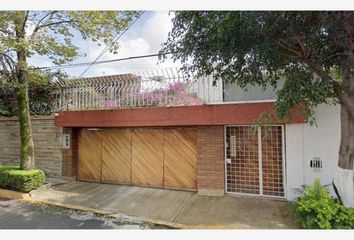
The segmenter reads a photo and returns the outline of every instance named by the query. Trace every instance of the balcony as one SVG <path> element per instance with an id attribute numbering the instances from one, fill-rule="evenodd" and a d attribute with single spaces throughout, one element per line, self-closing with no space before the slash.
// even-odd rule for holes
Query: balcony
<path id="1" fill-rule="evenodd" d="M 56 111 L 74 111 L 93 110 L 116 109 L 122 109 L 182 106 L 192 106 L 229 103 L 262 102 L 273 102 L 276 98 L 276 90 L 271 87 L 264 88 L 252 86 L 248 87 L 246 91 L 237 86 L 235 83 L 226 83 L 220 80 L 213 85 L 213 77 L 209 76 L 197 78 L 192 75 L 187 75 L 176 69 L 160 69 L 147 72 L 142 72 L 80 79 L 61 81 L 56 82 L 60 89 L 55 93 L 57 97 L 56 106 Z"/>

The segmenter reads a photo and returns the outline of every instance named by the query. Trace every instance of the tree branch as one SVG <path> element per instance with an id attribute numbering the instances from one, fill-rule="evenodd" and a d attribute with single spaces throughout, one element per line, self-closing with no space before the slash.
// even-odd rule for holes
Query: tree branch
<path id="1" fill-rule="evenodd" d="M 35 36 L 35 33 L 39 30 L 39 26 L 40 27 L 42 22 L 47 18 L 49 19 L 47 20 L 51 19 L 54 14 L 58 12 L 59 11 L 51 11 L 49 12 L 42 17 L 37 23 L 36 26 L 31 35 L 31 39 L 34 34 Z"/>
<path id="2" fill-rule="evenodd" d="M 26 12 L 23 23 L 22 27 L 22 31 L 24 35 L 25 34 L 25 30 L 27 19 L 28 19 L 29 11 L 26 11 Z"/>
<path id="3" fill-rule="evenodd" d="M 340 93 L 337 91 L 341 90 L 340 82 L 337 81 L 330 76 L 327 72 L 323 70 L 322 66 L 316 63 L 312 64 L 308 61 L 305 61 L 314 72 L 323 79 L 328 81 L 332 83 L 334 85 L 336 92 L 336 93 Z"/>
<path id="4" fill-rule="evenodd" d="M 298 50 L 291 48 L 282 38 L 278 43 L 277 41 L 277 45 L 282 48 L 286 50 L 295 54 L 296 56 L 301 57 L 302 57 L 301 53 L 297 51 Z"/>
<path id="5" fill-rule="evenodd" d="M 332 54 L 322 59 L 325 60 L 330 59 L 330 58 L 338 56 L 354 56 L 354 54 L 339 53 L 334 53 L 336 54 Z"/>
<path id="6" fill-rule="evenodd" d="M 14 70 L 15 62 L 10 56 L 5 53 L 2 53 L 0 56 L 1 60 L 1 64 L 3 65 L 4 70 L 8 72 L 9 75 L 14 74 Z"/>
<path id="7" fill-rule="evenodd" d="M 75 21 L 71 19 L 72 20 L 66 20 L 55 22 L 53 22 L 39 26 L 38 29 L 39 31 L 39 29 L 51 26 L 63 24 L 69 23 L 73 23 Z"/>
<path id="8" fill-rule="evenodd" d="M 296 37 L 296 41 L 300 47 L 302 51 L 303 58 L 307 60 L 309 57 L 309 53 L 306 49 L 305 46 L 299 37 Z"/>

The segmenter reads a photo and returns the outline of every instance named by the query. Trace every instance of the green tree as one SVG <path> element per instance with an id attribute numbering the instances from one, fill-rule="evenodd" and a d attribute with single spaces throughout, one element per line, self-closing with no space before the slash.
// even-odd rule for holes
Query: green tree
<path id="1" fill-rule="evenodd" d="M 59 86 L 53 82 L 55 81 L 61 81 L 68 78 L 67 74 L 63 72 L 59 71 L 49 71 L 51 70 L 44 71 L 36 69 L 29 72 L 29 81 L 28 85 L 29 93 L 29 99 L 30 115 L 51 115 L 55 111 L 55 107 L 58 101 L 56 93 L 59 91 Z M 0 81 L 0 116 L 9 117 L 18 116 L 18 114 L 14 86 L 16 83 L 9 81 Z M 6 79 L 6 75 L 2 76 L 0 75 L 2 79 Z"/>
<path id="2" fill-rule="evenodd" d="M 197 75 L 214 74 L 216 79 L 221 78 L 226 81 L 235 82 L 243 87 L 249 84 L 265 86 L 268 82 L 276 86 L 280 78 L 285 78 L 285 82 L 282 88 L 278 93 L 278 98 L 275 107 L 277 117 L 282 118 L 289 117 L 289 110 L 298 105 L 306 106 L 306 115 L 310 118 L 314 116 L 314 108 L 320 104 L 341 104 L 341 137 L 338 166 L 343 169 L 352 171 L 354 158 L 354 12 L 301 12 L 297 11 L 287 12 L 263 12 L 259 11 L 247 12 L 208 12 L 204 11 L 190 12 L 177 11 L 173 20 L 173 28 L 160 53 L 172 52 L 174 60 L 182 60 L 184 70 L 196 72 Z"/>
<path id="3" fill-rule="evenodd" d="M 128 11 L 119 12 L 113 11 L 1 11 L 0 16 L 0 61 L 2 69 L 2 75 L 7 77 L 5 81 L 13 82 L 16 98 L 20 131 L 20 138 L 21 142 L 20 153 L 20 163 L 21 169 L 31 169 L 35 166 L 34 148 L 30 118 L 28 86 L 29 80 L 29 74 L 28 59 L 36 54 L 48 57 L 55 64 L 63 64 L 71 61 L 81 54 L 78 47 L 73 41 L 75 34 L 81 35 L 83 39 L 91 39 L 99 44 L 109 44 L 116 33 L 124 30 L 139 13 Z M 110 51 L 116 52 L 119 46 L 116 41 L 110 46 Z"/>

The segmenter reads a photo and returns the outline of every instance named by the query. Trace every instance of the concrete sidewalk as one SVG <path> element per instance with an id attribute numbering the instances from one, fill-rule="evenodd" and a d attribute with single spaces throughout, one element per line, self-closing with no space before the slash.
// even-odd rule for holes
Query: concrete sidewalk
<path id="1" fill-rule="evenodd" d="M 144 222 L 131 221 L 128 219 L 113 218 L 109 216 L 100 216 L 91 212 L 68 209 L 58 207 L 54 207 L 44 204 L 35 204 L 27 201 L 3 199 L 0 198 L 0 229 L 160 229 L 164 227 L 155 225 L 151 225 Z"/>
<path id="2" fill-rule="evenodd" d="M 155 223 L 162 223 L 170 226 L 192 228 L 259 228 L 263 229 L 268 228 L 295 228 L 296 226 L 285 216 L 286 202 L 280 201 L 247 197 L 226 196 L 222 197 L 202 197 L 192 192 L 157 189 L 151 188 L 92 183 L 72 181 L 55 185 L 48 189 L 45 188 L 31 192 L 31 196 L 35 200 L 50 204 L 62 206 L 71 208 L 86 209 L 107 214 L 120 214 L 134 217 Z"/>

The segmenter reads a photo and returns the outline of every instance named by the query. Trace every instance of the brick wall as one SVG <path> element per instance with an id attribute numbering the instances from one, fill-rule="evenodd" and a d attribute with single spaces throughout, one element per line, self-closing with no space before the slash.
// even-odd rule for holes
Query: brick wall
<path id="1" fill-rule="evenodd" d="M 53 117 L 35 117 L 32 119 L 33 135 L 35 147 L 36 167 L 45 171 L 48 176 L 53 176 L 76 177 L 76 167 L 78 143 L 78 131 L 74 128 L 67 128 L 55 127 Z M 200 126 L 197 131 L 198 165 L 197 173 L 198 187 L 198 193 L 202 195 L 224 195 L 224 126 Z M 0 118 L 0 164 L 19 164 L 19 144 L 20 146 L 18 124 L 16 118 Z M 62 133 L 71 134 L 71 149 L 62 149 Z"/>
<path id="2" fill-rule="evenodd" d="M 74 128 L 63 128 L 63 133 L 66 134 L 70 134 L 71 136 L 71 148 L 69 149 L 63 149 L 63 157 L 62 155 L 63 160 L 62 171 L 62 175 L 65 177 L 69 177 L 73 178 L 76 177 L 76 173 L 77 171 L 76 167 L 78 144 L 78 130 Z"/>
<path id="3" fill-rule="evenodd" d="M 198 194 L 203 195 L 224 195 L 224 181 L 225 177 L 224 172 L 224 126 L 204 126 L 202 127 L 198 127 L 197 135 L 198 157 L 198 168 L 197 172 L 198 186 Z"/>
<path id="4" fill-rule="evenodd" d="M 62 127 L 55 127 L 53 117 L 32 117 L 32 130 L 35 147 L 35 153 L 36 167 L 43 170 L 48 176 L 61 176 L 62 172 Z M 13 164 L 11 165 L 19 164 L 19 146 L 20 148 L 19 129 L 17 118 L 0 118 L 0 164 Z"/>

